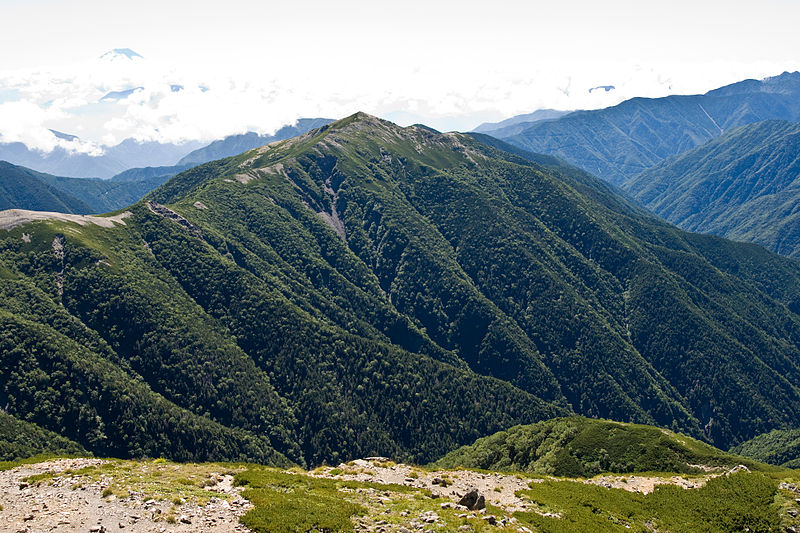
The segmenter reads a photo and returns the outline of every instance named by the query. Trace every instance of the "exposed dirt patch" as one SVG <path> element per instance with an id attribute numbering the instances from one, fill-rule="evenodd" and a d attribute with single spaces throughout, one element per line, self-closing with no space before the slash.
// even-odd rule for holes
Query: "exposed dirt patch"
<path id="1" fill-rule="evenodd" d="M 628 475 L 605 475 L 587 480 L 586 483 L 599 485 L 608 488 L 615 488 L 645 494 L 649 494 L 659 485 L 674 485 L 686 489 L 690 489 L 699 488 L 705 485 L 709 478 L 714 476 L 705 476 L 694 478 L 688 478 L 681 476 L 663 477 Z"/>

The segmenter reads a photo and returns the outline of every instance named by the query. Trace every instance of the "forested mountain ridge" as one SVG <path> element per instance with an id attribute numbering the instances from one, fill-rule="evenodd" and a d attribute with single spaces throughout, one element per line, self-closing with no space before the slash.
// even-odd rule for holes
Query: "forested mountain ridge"
<path id="1" fill-rule="evenodd" d="M 764 465 L 717 449 L 707 444 L 688 437 L 655 427 L 574 416 L 549 420 L 526 426 L 517 426 L 479 440 L 450 453 L 431 465 L 442 468 L 478 468 L 483 470 L 528 472 L 561 476 L 576 476 L 589 477 L 605 472 L 629 473 L 634 472 L 677 472 L 698 474 L 716 469 L 729 469 L 744 463 L 752 470 L 769 469 Z"/>
<path id="2" fill-rule="evenodd" d="M 800 429 L 793 429 L 775 430 L 758 436 L 735 447 L 732 451 L 760 461 L 795 469 L 800 468 Z"/>
<path id="3" fill-rule="evenodd" d="M 622 187 L 651 211 L 687 230 L 715 234 L 738 240 L 755 242 L 783 255 L 800 256 L 800 217 L 797 207 L 800 202 L 800 124 L 784 121 L 766 121 L 737 128 L 692 150 L 668 159 L 625 182 Z"/>
<path id="4" fill-rule="evenodd" d="M 680 231 L 623 200 L 607 184 L 551 158 L 504 152 L 462 134 L 439 134 L 422 127 L 404 128 L 360 113 L 304 135 L 184 171 L 125 212 L 112 227 L 48 221 L 25 224 L 0 233 L 0 355 L 0 387 L 9 413 L 71 438 L 94 453 L 119 456 L 142 454 L 320 463 L 376 454 L 426 462 L 495 431 L 568 413 L 644 422 L 678 429 L 725 447 L 773 428 L 790 426 L 800 413 L 799 323 L 800 265 L 757 247 Z M 194 451 L 189 435 L 205 432 L 204 447 Z M 143 409 L 151 402 L 162 410 L 151 415 Z"/>
<path id="5" fill-rule="evenodd" d="M 130 172 L 118 180 L 103 180 L 96 178 L 79 178 L 56 176 L 39 172 L 0 160 L 0 209 L 22 209 L 80 214 L 99 213 L 116 210 L 136 202 L 149 192 L 169 179 L 174 173 L 163 175 L 151 169 L 153 175 L 149 176 L 145 169 L 131 169 L 139 172 Z M 187 167 L 178 167 L 185 171 Z M 128 176 L 132 179 L 123 179 Z"/>
<path id="6" fill-rule="evenodd" d="M 29 169 L 11 164 L 0 160 L 0 210 L 15 208 L 21 208 L 44 211 L 55 211 L 69 213 L 87 213 L 91 211 L 91 207 L 76 197 L 58 189 L 45 181 L 45 175 Z"/>
<path id="7" fill-rule="evenodd" d="M 578 111 L 554 120 L 533 123 L 523 129 L 519 124 L 507 132 L 502 130 L 492 131 L 491 134 L 527 150 L 559 156 L 585 170 L 618 185 L 627 179 L 657 164 L 667 157 L 689 150 L 736 127 L 770 119 L 800 121 L 800 72 L 786 72 L 781 75 L 761 80 L 746 80 L 699 95 L 676 95 L 659 98 L 633 98 L 610 108 L 588 111 Z"/>

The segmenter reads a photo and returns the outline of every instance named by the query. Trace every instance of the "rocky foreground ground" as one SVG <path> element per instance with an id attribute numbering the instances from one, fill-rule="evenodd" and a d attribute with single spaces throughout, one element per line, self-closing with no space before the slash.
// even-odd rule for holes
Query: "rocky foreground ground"
<path id="1" fill-rule="evenodd" d="M 252 507 L 233 483 L 234 475 L 246 467 L 214 465 L 176 464 L 163 461 L 126 461 L 91 459 L 61 459 L 21 466 L 0 473 L 0 530 L 17 533 L 61 531 L 106 532 L 249 532 L 239 518 Z M 357 482 L 361 485 L 340 488 L 370 510 L 366 514 L 353 517 L 355 530 L 381 532 L 450 531 L 444 516 L 463 519 L 462 530 L 530 532 L 511 515 L 519 511 L 546 513 L 522 494 L 531 484 L 543 480 L 514 474 L 486 473 L 464 470 L 432 471 L 392 462 L 383 458 L 368 458 L 333 467 L 321 467 L 309 472 L 290 470 L 285 474 Z M 710 472 L 703 476 L 674 476 L 670 477 L 606 475 L 583 482 L 643 493 L 651 492 L 657 484 L 672 484 L 687 489 L 698 488 L 722 472 Z M 419 489 L 403 496 L 392 490 L 376 489 L 375 483 Z"/>
<path id="2" fill-rule="evenodd" d="M 228 473 L 208 469 L 163 463 L 140 463 L 141 472 L 122 467 L 123 463 L 93 459 L 64 459 L 22 466 L 0 473 L 0 531 L 18 533 L 58 531 L 107 532 L 203 532 L 214 533 L 248 531 L 239 522 L 239 518 L 251 505 L 239 495 L 240 489 L 232 486 L 233 477 Z M 183 490 L 190 485 L 182 483 L 177 475 L 202 476 L 206 486 L 197 490 Z M 109 464 L 108 474 L 86 476 L 82 471 Z"/>

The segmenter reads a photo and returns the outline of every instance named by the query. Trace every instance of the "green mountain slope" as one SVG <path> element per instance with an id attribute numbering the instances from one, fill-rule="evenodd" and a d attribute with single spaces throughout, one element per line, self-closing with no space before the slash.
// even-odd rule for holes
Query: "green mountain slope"
<path id="1" fill-rule="evenodd" d="M 739 126 L 770 119 L 800 121 L 800 72 L 788 73 L 762 80 L 747 80 L 711 91 L 703 95 L 673 96 L 652 99 L 635 98 L 606 109 L 574 112 L 557 119 L 533 123 L 524 128 L 519 123 L 506 130 L 491 131 L 492 135 L 527 150 L 559 156 L 587 171 L 618 185 L 627 179 L 657 164 L 667 157 L 686 151 Z"/>
<path id="2" fill-rule="evenodd" d="M 164 454 L 166 438 L 130 443 L 131 415 L 156 425 L 167 415 L 245 441 L 239 455 L 276 451 L 292 460 L 314 464 L 376 454 L 426 462 L 475 439 L 509 427 L 575 412 L 585 415 L 668 426 L 725 447 L 777 427 L 789 427 L 800 413 L 798 350 L 800 323 L 800 265 L 756 247 L 682 232 L 624 201 L 609 185 L 552 158 L 504 152 L 461 134 L 439 134 L 422 127 L 403 128 L 359 113 L 301 136 L 180 173 L 125 213 L 112 228 L 43 220 L 0 232 L 0 286 L 9 295 L 0 301 L 12 330 L 6 346 L 21 346 L 0 371 L 0 390 L 10 398 L 10 413 L 68 436 L 83 409 L 96 409 L 95 440 L 75 434 L 74 439 L 94 453 L 119 446 L 111 455 Z M 93 366 L 76 369 L 70 384 L 89 379 L 134 390 L 131 408 L 118 409 L 68 386 L 57 403 L 35 403 L 77 351 Z M 143 414 L 135 409 L 157 399 L 163 413 Z M 65 417 L 58 405 L 74 395 L 75 412 Z M 224 448 L 196 452 L 207 457 Z"/>
<path id="3" fill-rule="evenodd" d="M 86 450 L 78 444 L 50 431 L 42 429 L 34 424 L 22 421 L 0 410 L 0 461 L 8 461 L 48 453 L 64 455 L 74 455 L 85 454 Z"/>
<path id="4" fill-rule="evenodd" d="M 165 182 L 177 172 L 163 174 L 156 172 L 151 176 L 146 173 L 139 179 L 104 180 L 92 178 L 75 178 L 54 176 L 34 171 L 27 168 L 0 161 L 0 209 L 23 209 L 81 214 L 113 211 L 132 204 L 138 201 L 149 192 Z M 186 167 L 175 167 L 184 171 Z"/>
<path id="5" fill-rule="evenodd" d="M 196 165 L 219 159 L 236 155 L 248 150 L 253 149 L 277 141 L 287 139 L 333 122 L 333 120 L 324 118 L 301 118 L 293 125 L 287 125 L 280 128 L 273 135 L 250 132 L 243 134 L 229 136 L 212 142 L 204 147 L 196 149 L 180 159 L 177 166 Z"/>
<path id="6" fill-rule="evenodd" d="M 796 211 L 800 197 L 800 124 L 782 121 L 766 121 L 735 129 L 699 147 L 669 159 L 627 181 L 622 187 L 649 209 L 686 230 L 717 234 L 733 239 L 758 243 L 778 253 L 793 256 L 800 256 L 800 214 Z"/>
<path id="7" fill-rule="evenodd" d="M 532 425 L 520 426 L 480 439 L 471 445 L 455 450 L 432 465 L 441 468 L 456 468 L 461 467 L 491 470 L 539 473 L 561 476 L 578 476 L 589 477 L 604 472 L 630 473 L 635 472 L 668 472 L 699 473 L 708 468 L 731 467 L 744 463 L 752 469 L 759 469 L 763 466 L 738 456 L 727 453 L 692 438 L 650 426 L 589 419 L 581 417 L 569 417 L 540 422 Z"/>
<path id="8" fill-rule="evenodd" d="M 789 468 L 800 468 L 800 429 L 787 429 L 785 430 L 776 430 L 760 435 L 733 448 L 733 452 L 764 462 L 783 466 Z"/>
<path id="9" fill-rule="evenodd" d="M 50 211 L 70 213 L 85 213 L 90 212 L 92 208 L 85 202 L 80 199 L 53 186 L 43 179 L 45 175 L 26 168 L 10 164 L 4 161 L 0 161 L 0 210 L 17 208 L 44 211 Z"/>

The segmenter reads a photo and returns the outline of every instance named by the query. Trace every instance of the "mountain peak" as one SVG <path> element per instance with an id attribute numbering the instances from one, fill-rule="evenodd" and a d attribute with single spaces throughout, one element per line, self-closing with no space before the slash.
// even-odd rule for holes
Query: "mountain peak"
<path id="1" fill-rule="evenodd" d="M 75 141 L 79 140 L 79 137 L 74 135 L 65 133 L 52 129 L 49 130 L 56 138 L 68 141 Z"/>
<path id="2" fill-rule="evenodd" d="M 359 111 L 349 116 L 334 122 L 331 126 L 336 129 L 348 126 L 348 125 L 356 123 L 368 123 L 378 125 L 382 123 L 389 124 L 394 124 L 377 117 L 361 111 Z"/>
<path id="3" fill-rule="evenodd" d="M 143 59 L 143 56 L 134 51 L 129 48 L 116 48 L 107 52 L 100 56 L 100 59 L 112 60 L 121 59 L 126 58 L 124 59 L 133 60 L 139 58 Z"/>

